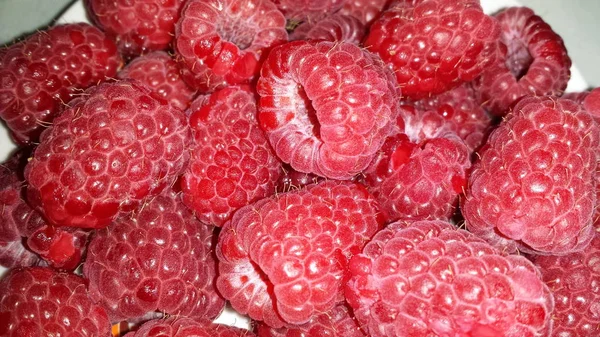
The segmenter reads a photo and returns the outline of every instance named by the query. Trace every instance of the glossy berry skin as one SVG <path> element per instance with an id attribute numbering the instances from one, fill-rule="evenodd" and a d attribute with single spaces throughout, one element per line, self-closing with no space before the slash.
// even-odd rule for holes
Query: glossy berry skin
<path id="1" fill-rule="evenodd" d="M 285 27 L 286 23 L 283 15 L 270 0 L 189 0 L 182 10 L 181 18 L 177 24 L 175 47 L 178 57 L 184 68 L 184 80 L 192 87 L 204 92 L 210 92 L 229 85 L 247 83 L 258 75 L 261 61 L 271 47 L 287 41 L 288 37 Z"/>
<path id="2" fill-rule="evenodd" d="M 352 16 L 335 13 L 324 18 L 316 22 L 306 21 L 296 27 L 290 35 L 290 40 L 324 40 L 332 42 L 341 41 L 359 45 L 366 33 L 366 29 L 359 19 Z"/>
<path id="3" fill-rule="evenodd" d="M 487 67 L 480 77 L 474 83 L 474 87 L 479 96 L 479 101 L 485 109 L 498 116 L 503 116 L 507 114 L 512 105 L 522 97 L 529 95 L 537 96 L 550 95 L 561 96 L 566 87 L 570 76 L 571 61 L 562 39 L 542 18 L 526 7 L 509 7 L 496 15 L 501 27 L 501 33 L 495 61 Z"/>
<path id="4" fill-rule="evenodd" d="M 555 309 L 553 313 L 554 330 L 550 337 L 561 337 L 594 336 L 600 334 L 600 290 L 597 286 L 600 282 L 600 237 L 596 234 L 590 244 L 584 251 L 563 256 L 533 256 L 532 260 L 540 270 L 544 281 L 552 292 L 555 299 Z"/>
<path id="5" fill-rule="evenodd" d="M 552 295 L 533 264 L 521 256 L 503 254 L 467 231 L 454 228 L 451 224 L 440 221 L 419 221 L 410 223 L 399 222 L 391 224 L 377 234 L 365 247 L 362 254 L 355 255 L 350 262 L 351 277 L 346 286 L 346 297 L 357 318 L 370 337 L 454 336 L 488 336 L 521 337 L 547 336 L 553 330 L 551 317 L 554 305 Z"/>
<path id="6" fill-rule="evenodd" d="M 0 282 L 0 334 L 4 337 L 70 336 L 75 337 L 105 337 L 110 336 L 110 323 L 104 309 L 93 303 L 88 296 L 85 282 L 81 277 L 71 274 L 57 272 L 47 268 L 37 267 L 12 269 Z"/>
<path id="7" fill-rule="evenodd" d="M 309 322 L 301 326 L 295 327 L 275 329 L 263 323 L 259 322 L 256 330 L 258 337 L 349 337 L 365 337 L 367 336 L 360 328 L 350 309 L 344 304 L 340 304 L 335 307 L 329 312 L 313 317 Z"/>
<path id="8" fill-rule="evenodd" d="M 487 49 L 494 48 L 500 32 L 496 20 L 484 14 L 478 0 L 418 0 L 416 1 L 399 1 L 391 5 L 372 25 L 364 44 L 367 49 L 377 54 L 393 69 L 404 96 L 414 100 L 441 93 L 479 76 L 485 67 L 491 54 Z"/>
<path id="9" fill-rule="evenodd" d="M 114 39 L 121 53 L 129 58 L 157 50 L 166 50 L 173 40 L 175 24 L 179 18 L 181 8 L 186 0 L 147 0 L 125 1 L 99 0 L 85 0 L 86 8 L 91 19 L 110 36 Z"/>
<path id="10" fill-rule="evenodd" d="M 284 15 L 287 20 L 294 22 L 310 21 L 315 22 L 339 10 L 348 0 L 271 0 Z"/>
<path id="11" fill-rule="evenodd" d="M 88 240 L 91 232 L 77 228 L 67 227 L 56 227 L 46 224 L 38 229 L 26 238 L 27 246 L 30 250 L 42 257 L 47 264 L 56 269 L 67 271 L 73 271 L 79 266 L 87 248 Z"/>
<path id="12" fill-rule="evenodd" d="M 359 252 L 365 242 L 383 225 L 375 201 L 360 184 L 332 180 L 308 186 L 300 190 L 275 195 L 242 208 L 235 213 L 230 221 L 226 223 L 220 233 L 216 253 L 219 260 L 219 272 L 217 286 L 221 294 L 228 299 L 236 311 L 275 328 L 306 323 L 315 315 L 328 311 L 343 300 L 342 285 L 347 269 L 347 261 L 354 254 Z"/>
<path id="13" fill-rule="evenodd" d="M 101 228 L 107 226 L 118 214 L 132 211 L 147 199 L 160 193 L 165 186 L 170 186 L 183 170 L 189 158 L 187 150 L 191 138 L 188 124 L 184 113 L 152 97 L 149 89 L 131 81 L 121 81 L 96 86 L 74 101 L 55 121 L 53 127 L 45 131 L 31 161 L 27 165 L 25 175 L 28 182 L 28 199 L 53 225 L 89 228 Z"/>
<path id="14" fill-rule="evenodd" d="M 366 27 L 370 27 L 373 21 L 378 18 L 381 14 L 387 7 L 392 0 L 347 0 L 342 8 L 339 13 L 344 15 L 348 15 L 352 16 L 356 18 Z"/>
<path id="15" fill-rule="evenodd" d="M 345 42 L 309 41 L 295 41 L 274 48 L 265 61 L 257 85 L 257 91 L 260 97 L 258 114 L 260 123 L 277 155 L 283 161 L 299 172 L 310 173 L 333 179 L 349 179 L 366 168 L 392 130 L 393 124 L 398 112 L 398 101 L 400 93 L 391 73 L 383 65 L 379 58 L 353 44 Z"/>
<path id="16" fill-rule="evenodd" d="M 596 204 L 596 168 L 599 131 L 591 116 L 574 101 L 549 97 L 527 97 L 518 102 L 512 113 L 491 134 L 486 144 L 479 152 L 480 160 L 475 164 L 469 179 L 469 186 L 461 209 L 466 222 L 466 228 L 501 249 L 511 253 L 518 250 L 540 254 L 564 255 L 584 249 L 593 237 L 592 215 Z"/>
<path id="17" fill-rule="evenodd" d="M 283 165 L 283 173 L 280 178 L 276 185 L 276 189 L 279 193 L 283 192 L 287 192 L 300 189 L 304 186 L 317 183 L 325 180 L 324 178 L 317 176 L 313 174 L 305 173 L 298 172 L 291 168 L 287 165 Z"/>
<path id="18" fill-rule="evenodd" d="M 202 222 L 221 227 L 231 216 L 234 211 L 253 202 L 271 195 L 275 192 L 275 185 L 282 173 L 281 163 L 272 150 L 256 119 L 256 103 L 253 91 L 248 87 L 229 87 L 215 92 L 209 96 L 199 98 L 191 105 L 190 121 L 194 142 L 192 146 L 190 163 L 183 176 L 181 183 L 184 202 Z"/>
<path id="19" fill-rule="evenodd" d="M 247 330 L 220 324 L 214 324 L 209 321 L 195 320 L 185 317 L 173 317 L 171 318 L 150 320 L 141 325 L 136 331 L 128 333 L 123 337 L 254 337 L 255 334 Z"/>
<path id="20" fill-rule="evenodd" d="M 447 134 L 437 138 L 430 139 L 419 144 L 411 142 L 405 134 L 399 134 L 388 139 L 377 156 L 364 173 L 364 182 L 380 204 L 389 221 L 403 220 L 449 219 L 454 213 L 458 204 L 458 198 L 464 191 L 471 163 L 469 157 L 470 152 L 462 140 L 453 134 Z"/>
<path id="21" fill-rule="evenodd" d="M 58 25 L 45 31 L 34 33 L 21 42 L 0 49 L 0 117 L 10 130 L 14 141 L 21 144 L 36 143 L 42 131 L 50 125 L 66 103 L 81 94 L 82 90 L 115 75 L 122 62 L 115 45 L 106 35 L 97 28 L 85 23 Z"/>
<path id="22" fill-rule="evenodd" d="M 184 82 L 180 73 L 180 67 L 176 61 L 166 52 L 162 51 L 157 51 L 135 58 L 129 63 L 117 74 L 117 78 L 122 79 L 131 79 L 136 80 L 150 88 L 155 97 L 167 101 L 173 106 L 181 110 L 185 110 L 191 103 L 197 92 L 192 89 Z"/>
<path id="23" fill-rule="evenodd" d="M 102 305 L 113 322 L 141 317 L 150 312 L 159 311 L 166 314 L 179 315 L 195 318 L 214 319 L 224 308 L 224 301 L 216 292 L 214 285 L 216 270 L 215 261 L 212 254 L 213 232 L 214 227 L 201 224 L 194 217 L 181 203 L 179 195 L 172 191 L 167 191 L 150 201 L 130 217 L 121 218 L 108 228 L 98 230 L 90 243 L 82 272 L 89 283 L 90 297 Z"/>

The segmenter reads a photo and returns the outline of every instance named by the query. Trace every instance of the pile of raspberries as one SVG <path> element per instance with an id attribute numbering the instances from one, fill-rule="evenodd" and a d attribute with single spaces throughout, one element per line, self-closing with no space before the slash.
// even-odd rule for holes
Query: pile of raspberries
<path id="1" fill-rule="evenodd" d="M 0 49 L 0 117 L 19 148 L 0 166 L 0 264 L 8 269 L 0 281 L 0 337 L 110 337 L 113 325 L 128 327 L 127 337 L 434 337 L 576 337 L 600 335 L 600 175 L 600 89 L 564 94 L 572 65 L 561 37 L 528 7 L 510 7 L 488 16 L 476 0 L 85 0 L 89 22 L 52 26 Z M 252 320 L 245 329 L 214 322 L 227 309 Z"/>

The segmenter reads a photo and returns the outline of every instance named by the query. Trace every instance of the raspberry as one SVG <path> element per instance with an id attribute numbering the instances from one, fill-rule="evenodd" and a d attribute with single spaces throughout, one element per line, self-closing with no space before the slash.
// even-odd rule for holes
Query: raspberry
<path id="1" fill-rule="evenodd" d="M 132 81 L 121 81 L 113 83 L 105 83 L 90 89 L 80 98 L 76 99 L 55 121 L 53 127 L 46 130 L 42 136 L 41 141 L 26 169 L 25 175 L 29 183 L 28 192 L 29 201 L 54 225 L 90 228 L 101 228 L 107 226 L 118 214 L 132 211 L 146 199 L 160 193 L 164 187 L 172 185 L 176 177 L 183 172 L 189 156 L 187 149 L 191 137 L 187 121 L 183 112 L 153 98 L 147 88 Z"/>
<path id="2" fill-rule="evenodd" d="M 220 227 L 228 220 L 233 212 L 243 206 L 273 194 L 275 190 L 275 184 L 281 174 L 281 163 L 272 151 L 264 134 L 258 125 L 256 118 L 256 104 L 253 92 L 249 87 L 227 87 L 207 97 L 202 97 L 192 103 L 190 120 L 195 142 L 191 151 L 191 161 L 182 179 L 183 201 L 202 222 Z"/>
<path id="3" fill-rule="evenodd" d="M 282 13 L 268 0 L 189 0 L 182 11 L 182 16 L 176 27 L 176 35 L 175 48 L 181 61 L 185 64 L 184 79 L 189 85 L 204 92 L 209 92 L 230 85 L 245 83 L 253 79 L 258 73 L 261 59 L 272 46 L 287 41 L 286 23 Z"/>
<path id="4" fill-rule="evenodd" d="M 175 317 L 171 318 L 151 320 L 141 325 L 139 329 L 134 332 L 127 333 L 124 337 L 255 337 L 254 333 L 247 330 L 209 322 L 200 320 L 195 320 L 184 317 Z"/>
<path id="5" fill-rule="evenodd" d="M 463 141 L 453 134 L 446 134 L 419 144 L 413 143 L 403 133 L 388 138 L 381 151 L 364 173 L 365 183 L 376 198 L 390 221 L 401 219 L 423 220 L 428 219 L 448 219 L 453 215 L 457 205 L 459 195 L 463 193 L 471 163 L 469 159 L 469 151 Z"/>
<path id="6" fill-rule="evenodd" d="M 219 275 L 217 279 L 217 286 L 222 295 L 231 302 L 234 309 L 275 328 L 306 323 L 316 314 L 326 312 L 343 300 L 342 283 L 346 273 L 347 261 L 352 255 L 359 252 L 363 245 L 382 225 L 376 204 L 365 188 L 355 183 L 336 181 L 326 181 L 321 183 L 310 185 L 301 190 L 276 195 L 242 208 L 235 213 L 230 221 L 225 224 L 220 234 L 216 252 L 219 262 Z"/>
<path id="7" fill-rule="evenodd" d="M 555 301 L 555 309 L 553 313 L 554 330 L 550 337 L 561 337 L 594 336 L 600 334 L 600 294 L 597 289 L 600 281 L 600 270 L 598 266 L 600 259 L 600 236 L 596 234 L 590 245 L 584 251 L 570 254 L 565 256 L 534 256 L 533 261 L 540 270 L 544 280 L 554 295 Z"/>
<path id="8" fill-rule="evenodd" d="M 361 23 L 367 27 L 369 27 L 375 19 L 377 19 L 381 14 L 387 7 L 392 0 L 347 0 L 344 6 L 339 13 L 345 15 L 350 15 L 358 19 Z"/>
<path id="9" fill-rule="evenodd" d="M 306 173 L 302 173 L 294 170 L 287 165 L 285 165 L 283 169 L 283 174 L 281 175 L 276 187 L 277 192 L 288 192 L 293 190 L 297 190 L 307 185 L 313 184 L 326 180 L 323 178 L 312 174 Z"/>
<path id="10" fill-rule="evenodd" d="M 134 59 L 116 75 L 121 79 L 132 79 L 137 80 L 151 89 L 156 98 L 162 99 L 167 101 L 173 106 L 181 110 L 185 110 L 191 103 L 195 95 L 195 91 L 187 86 L 180 74 L 180 68 L 176 61 L 167 53 L 162 51 L 156 51 Z"/>
<path id="11" fill-rule="evenodd" d="M 61 106 L 80 94 L 81 90 L 115 75 L 122 61 L 113 42 L 98 29 L 88 24 L 80 23 L 57 26 L 44 31 L 37 32 L 21 42 L 5 48 L 0 48 L 0 118 L 5 121 L 12 134 L 13 139 L 19 143 L 36 143 L 42 130 L 50 124 L 60 111 Z"/>
<path id="12" fill-rule="evenodd" d="M 335 306 L 331 311 L 314 317 L 307 323 L 301 326 L 287 329 L 287 328 L 274 329 L 262 323 L 258 323 L 257 331 L 258 337 L 316 337 L 320 336 L 335 337 L 365 337 L 367 336 L 360 328 L 350 310 L 345 304 Z"/>
<path id="13" fill-rule="evenodd" d="M 90 232 L 74 228 L 55 227 L 48 225 L 44 225 L 28 236 L 27 241 L 28 248 L 39 255 L 54 268 L 65 270 L 74 270 L 79 266 L 86 249 Z"/>
<path id="14" fill-rule="evenodd" d="M 574 101 L 549 97 L 528 97 L 521 100 L 501 125 L 492 132 L 486 144 L 480 152 L 481 159 L 475 164 L 469 179 L 469 186 L 462 210 L 468 229 L 492 244 L 509 252 L 519 250 L 541 254 L 563 255 L 584 249 L 593 237 L 592 216 L 596 202 L 596 168 L 599 131 L 591 116 Z"/>
<path id="15" fill-rule="evenodd" d="M 353 308 L 357 318 L 369 335 L 374 337 L 445 336 L 488 336 L 521 337 L 548 336 L 552 328 L 551 314 L 554 306 L 552 295 L 532 263 L 522 256 L 504 255 L 467 231 L 456 229 L 448 223 L 440 221 L 419 221 L 408 224 L 401 222 L 393 223 L 378 233 L 365 247 L 362 254 L 356 255 L 351 259 L 349 269 L 352 276 L 346 287 L 346 297 Z"/>
<path id="16" fill-rule="evenodd" d="M 378 55 L 393 68 L 404 96 L 414 100 L 441 93 L 479 76 L 488 63 L 489 49 L 494 48 L 500 32 L 496 20 L 484 14 L 478 0 L 416 0 L 397 2 L 388 9 L 372 24 L 370 32 L 364 42 L 365 47 Z"/>
<path id="17" fill-rule="evenodd" d="M 527 95 L 539 96 L 546 95 L 561 95 L 565 88 L 570 77 L 570 70 L 571 62 L 561 37 L 553 31 L 547 23 L 530 9 L 526 7 L 511 7 L 500 12 L 496 17 L 500 23 L 502 32 L 495 62 L 489 65 L 478 79 L 474 82 L 474 86 L 479 96 L 479 100 L 485 109 L 496 115 L 503 116 L 518 99 Z"/>
<path id="18" fill-rule="evenodd" d="M 325 17 L 341 9 L 347 0 L 271 0 L 285 16 L 285 18 L 293 22 L 300 22 L 305 21 L 316 22 Z"/>
<path id="19" fill-rule="evenodd" d="M 259 121 L 278 157 L 299 172 L 311 173 L 334 179 L 348 179 L 365 169 L 392 130 L 393 122 L 397 115 L 399 91 L 391 73 L 382 64 L 379 58 L 353 44 L 344 42 L 306 41 L 295 41 L 274 48 L 263 64 L 257 86 L 259 97 Z"/>
<path id="20" fill-rule="evenodd" d="M 307 21 L 297 26 L 290 35 L 290 40 L 324 40 L 333 42 L 340 41 L 348 42 L 358 45 L 366 34 L 366 30 L 363 24 L 356 18 L 349 15 L 333 14 L 315 22 Z"/>
<path id="21" fill-rule="evenodd" d="M 4 337 L 70 336 L 93 337 L 110 336 L 110 323 L 104 308 L 94 304 L 88 296 L 84 280 L 76 275 L 56 272 L 46 268 L 34 267 L 19 269 L 13 269 L 0 282 L 0 334 Z"/>
<path id="22" fill-rule="evenodd" d="M 465 84 L 442 94 L 414 102 L 408 102 L 400 109 L 402 117 L 406 124 L 406 132 L 410 139 L 418 143 L 434 138 L 446 133 L 453 133 L 460 137 L 466 144 L 471 152 L 478 148 L 484 141 L 487 134 L 491 129 L 492 120 L 488 114 L 477 102 L 473 91 L 470 85 Z"/>
<path id="23" fill-rule="evenodd" d="M 179 18 L 180 9 L 187 0 L 147 0 L 125 1 L 101 0 L 86 0 L 87 11 L 93 21 L 115 40 L 120 52 L 129 57 L 140 55 L 151 51 L 167 49 L 173 39 L 175 24 Z"/>
<path id="24" fill-rule="evenodd" d="M 172 191 L 166 191 L 147 203 L 136 213 L 129 217 L 119 219 L 109 227 L 97 231 L 89 246 L 86 260 L 83 267 L 84 276 L 89 282 L 90 297 L 101 304 L 107 311 L 112 322 L 140 317 L 149 312 L 158 311 L 169 314 L 211 319 L 216 317 L 224 308 L 224 301 L 216 292 L 214 285 L 216 270 L 215 261 L 212 253 L 213 227 L 200 224 L 180 201 L 178 195 Z"/>

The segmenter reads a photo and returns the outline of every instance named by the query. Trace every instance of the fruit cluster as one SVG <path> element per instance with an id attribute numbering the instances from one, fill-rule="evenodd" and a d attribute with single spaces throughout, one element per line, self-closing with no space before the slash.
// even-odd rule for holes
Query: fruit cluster
<path id="1" fill-rule="evenodd" d="M 126 337 L 257 336 L 270 337 L 410 337 L 417 336 L 556 337 L 600 335 L 600 175 L 600 90 L 563 94 L 570 76 L 571 60 L 560 36 L 528 7 L 512 7 L 488 16 L 478 0 L 144 0 L 134 1 L 85 0 L 91 23 L 64 24 L 40 31 L 0 50 L 0 117 L 20 148 L 0 168 L 0 265 L 10 269 L 0 281 L 0 337 L 111 337 L 111 325 L 126 321 L 131 328 Z M 227 305 L 254 322 L 245 330 L 213 322 Z"/>

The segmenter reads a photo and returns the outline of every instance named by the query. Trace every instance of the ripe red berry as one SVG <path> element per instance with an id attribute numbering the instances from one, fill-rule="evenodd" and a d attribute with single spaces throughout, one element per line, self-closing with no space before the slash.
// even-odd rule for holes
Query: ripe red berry
<path id="1" fill-rule="evenodd" d="M 347 0 L 271 0 L 285 16 L 285 18 L 293 22 L 297 22 L 308 21 L 315 22 L 339 10 L 344 5 Z"/>
<path id="2" fill-rule="evenodd" d="M 339 13 L 346 15 L 350 15 L 358 19 L 361 23 L 367 27 L 369 27 L 375 19 L 377 19 L 392 1 L 390 0 L 347 0 L 342 8 Z"/>
<path id="3" fill-rule="evenodd" d="M 219 324 L 215 324 L 208 321 L 200 320 L 195 320 L 185 317 L 178 317 L 176 316 L 171 318 L 151 320 L 144 323 L 136 331 L 128 333 L 123 337 L 254 337 L 255 335 L 251 331 Z"/>
<path id="4" fill-rule="evenodd" d="M 366 27 L 358 19 L 352 16 L 335 13 L 324 18 L 316 22 L 306 21 L 297 26 L 290 35 L 290 40 L 324 40 L 333 42 L 340 41 L 351 43 L 359 45 L 366 33 Z"/>

